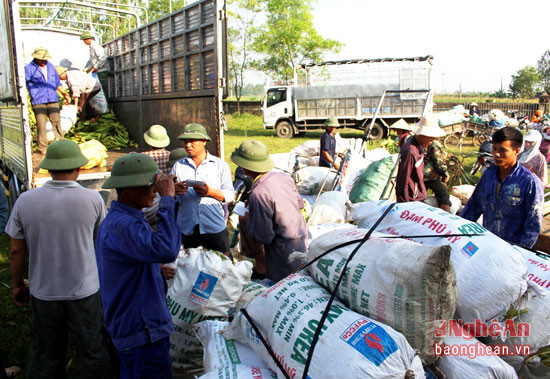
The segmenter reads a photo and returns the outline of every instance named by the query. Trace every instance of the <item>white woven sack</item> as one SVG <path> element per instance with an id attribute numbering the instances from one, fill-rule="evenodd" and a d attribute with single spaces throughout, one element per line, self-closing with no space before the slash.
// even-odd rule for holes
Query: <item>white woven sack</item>
<path id="1" fill-rule="evenodd" d="M 425 246 L 412 241 L 379 237 L 372 237 L 364 243 L 348 266 L 348 274 L 344 277 L 337 294 L 338 298 L 355 311 L 390 326 L 399 332 L 403 333 L 412 347 L 420 352 L 420 356 L 427 365 L 435 362 L 434 343 L 443 343 L 443 337 L 436 337 L 434 331 L 440 320 L 452 319 L 456 308 L 456 280 L 450 259 L 450 248 L 446 246 Z M 357 243 L 334 250 L 308 267 L 312 277 L 329 291 L 333 290 L 345 262 L 357 245 Z M 363 238 L 368 231 L 364 229 L 348 229 L 327 233 L 313 241 L 308 250 L 305 262 L 310 262 L 325 252 L 343 243 Z"/>
<path id="2" fill-rule="evenodd" d="M 337 378 L 341 379 L 370 378 L 404 378 L 407 371 L 412 370 L 417 378 L 424 378 L 424 373 L 421 362 L 402 334 L 383 324 L 372 320 L 348 309 L 339 301 L 335 299 L 325 323 L 323 332 L 316 346 L 308 373 L 309 378 Z M 301 378 L 313 335 L 318 325 L 320 316 L 327 304 L 330 295 L 304 271 L 287 277 L 253 300 L 247 305 L 246 309 L 271 347 L 289 376 L 293 378 Z M 223 333 L 227 339 L 236 339 L 240 342 L 248 344 L 270 369 L 277 372 L 279 379 L 284 377 L 242 313 L 239 313 Z"/>
<path id="3" fill-rule="evenodd" d="M 290 154 L 292 155 L 294 154 L 300 157 L 312 157 L 320 154 L 320 141 L 318 140 L 309 140 L 291 150 Z"/>
<path id="4" fill-rule="evenodd" d="M 206 374 L 200 377 L 203 379 L 252 379 L 269 378 L 273 379 L 277 376 L 264 365 L 260 358 L 257 357 L 250 347 L 233 340 L 226 340 L 219 332 L 228 326 L 230 322 L 220 321 L 204 321 L 195 325 L 196 335 L 203 345 L 204 349 L 203 363 Z"/>
<path id="5" fill-rule="evenodd" d="M 452 249 L 451 258 L 457 279 L 458 297 L 456 318 L 470 323 L 476 320 L 487 321 L 502 316 L 527 289 L 527 269 L 521 254 L 508 243 L 488 231 L 478 224 L 448 213 L 440 209 L 431 207 L 421 202 L 398 203 L 375 230 L 385 234 L 407 236 L 430 235 L 440 235 L 435 238 L 412 238 L 418 242 L 431 246 L 450 245 Z M 350 215 L 359 227 L 370 229 L 391 203 L 385 201 L 353 204 Z M 448 234 L 470 234 L 480 232 L 484 235 L 473 237 L 444 237 Z"/>
<path id="6" fill-rule="evenodd" d="M 346 223 L 342 224 L 334 223 L 327 223 L 325 224 L 321 224 L 308 226 L 308 239 L 306 242 L 306 247 L 309 247 L 312 241 L 323 235 L 336 230 L 351 229 L 355 229 L 357 226 L 350 224 Z"/>
<path id="7" fill-rule="evenodd" d="M 244 261 L 233 264 L 229 259 L 220 257 L 217 253 L 201 248 L 186 249 L 186 253 L 177 259 L 177 272 L 172 285 L 168 290 L 167 297 L 167 303 L 176 329 L 170 338 L 170 353 L 174 373 L 181 374 L 193 374 L 202 371 L 202 345 L 195 335 L 192 325 L 204 320 L 216 318 L 227 318 L 231 313 L 242 293 L 244 287 L 250 280 L 252 273 L 252 263 Z"/>
<path id="8" fill-rule="evenodd" d="M 461 200 L 459 198 L 452 195 L 449 195 L 450 203 L 451 201 L 450 213 L 454 215 L 460 212 L 462 208 Z M 424 203 L 431 206 L 435 208 L 439 208 L 439 204 L 435 196 L 431 196 L 427 197 L 424 201 Z"/>
<path id="9" fill-rule="evenodd" d="M 447 379 L 463 379 L 467 378 L 486 379 L 517 379 L 518 377 L 513 367 L 508 364 L 496 355 L 476 355 L 474 352 L 475 357 L 471 358 L 466 355 L 456 355 L 442 356 L 437 360 L 436 365 L 447 377 Z M 464 346 L 464 349 L 472 349 L 475 353 L 477 344 L 482 348 L 485 346 L 475 338 L 467 339 L 460 337 L 446 337 L 445 344 L 453 346 Z"/>
<path id="10" fill-rule="evenodd" d="M 542 254 L 539 255 L 531 251 L 525 249 L 518 246 L 514 246 L 522 255 L 526 263 L 528 272 L 527 277 L 528 281 L 533 284 L 538 286 L 542 289 L 550 291 L 550 257 Z"/>
<path id="11" fill-rule="evenodd" d="M 516 326 L 514 329 L 518 336 L 503 336 L 503 338 L 488 338 L 486 342 L 491 345 L 508 345 L 512 354 L 526 358 L 532 354 L 536 354 L 541 349 L 550 346 L 550 307 L 550 292 L 541 289 L 535 285 L 532 285 L 514 308 L 517 312 L 513 319 L 513 321 Z M 510 330 L 505 326 L 504 320 L 500 330 Z M 526 351 L 522 350 L 522 346 L 529 346 L 530 351 Z M 520 322 L 524 325 L 521 327 L 517 326 Z M 528 325 L 528 332 L 525 326 Z M 506 337 L 505 341 L 501 340 Z"/>
<path id="12" fill-rule="evenodd" d="M 346 218 L 346 202 L 348 201 L 348 197 L 345 193 L 338 191 L 330 191 L 322 193 L 316 202 L 308 221 L 308 225 L 314 225 L 330 223 L 334 223 L 341 224 L 345 222 Z"/>
<path id="13" fill-rule="evenodd" d="M 344 168 L 343 173 L 339 181 L 340 190 L 347 195 L 350 193 L 357 179 L 367 168 L 371 163 L 368 159 L 364 158 L 358 153 L 352 153 L 349 160 L 347 162 L 347 167 Z"/>
<path id="14" fill-rule="evenodd" d="M 318 193 L 327 177 L 324 187 L 324 191 L 328 190 L 330 186 L 336 178 L 336 172 L 332 171 L 329 175 L 329 167 L 308 166 L 299 170 L 293 174 L 297 189 L 300 194 L 307 195 L 313 195 Z"/>
<path id="15" fill-rule="evenodd" d="M 471 185 L 459 185 L 457 186 L 453 186 L 451 192 L 452 194 L 460 199 L 463 205 L 466 205 L 468 201 L 472 195 L 474 190 L 475 190 L 475 186 Z"/>

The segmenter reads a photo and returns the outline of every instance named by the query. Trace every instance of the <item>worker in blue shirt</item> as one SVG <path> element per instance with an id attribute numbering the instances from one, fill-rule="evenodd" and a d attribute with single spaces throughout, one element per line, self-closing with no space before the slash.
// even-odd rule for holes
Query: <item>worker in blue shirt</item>
<path id="1" fill-rule="evenodd" d="M 506 241 L 530 248 L 535 244 L 541 231 L 544 201 L 543 185 L 539 178 L 517 162 L 523 141 L 523 137 L 520 131 L 511 127 L 505 127 L 495 132 L 492 138 L 493 147 L 492 153 L 496 164 L 488 168 L 477 185 L 475 190 L 461 214 L 462 217 L 475 222 L 483 214 L 483 226 Z"/>
<path id="2" fill-rule="evenodd" d="M 113 201 L 109 212 L 99 229 L 96 242 L 96 253 L 102 301 L 106 326 L 120 357 L 121 363 L 120 378 L 172 378 L 169 352 L 169 338 L 174 329 L 166 302 L 160 264 L 172 262 L 176 259 L 180 248 L 181 233 L 175 221 L 175 193 L 174 176 L 161 174 L 154 159 L 144 154 L 130 154 L 116 159 L 109 179 L 104 183 L 103 188 L 116 188 L 119 201 Z M 152 207 L 157 191 L 161 197 L 158 213 L 158 223 L 156 232 L 149 226 L 142 211 L 143 207 Z"/>
<path id="3" fill-rule="evenodd" d="M 341 127 L 338 121 L 335 117 L 331 117 L 325 121 L 325 133 L 322 134 L 320 141 L 320 155 L 319 166 L 324 167 L 333 167 L 337 170 L 339 169 L 339 165 L 336 161 L 336 150 L 335 129 Z"/>
<path id="4" fill-rule="evenodd" d="M 58 90 L 64 96 L 66 104 L 70 103 L 70 97 L 63 87 L 55 66 L 48 62 L 51 56 L 46 48 L 42 47 L 37 47 L 32 54 L 34 60 L 25 66 L 25 71 L 26 85 L 29 92 L 33 110 L 36 118 L 38 150 L 44 156 L 48 145 L 46 126 L 49 117 L 51 123 L 55 139 L 60 140 L 64 139 L 64 133 L 61 127 Z"/>

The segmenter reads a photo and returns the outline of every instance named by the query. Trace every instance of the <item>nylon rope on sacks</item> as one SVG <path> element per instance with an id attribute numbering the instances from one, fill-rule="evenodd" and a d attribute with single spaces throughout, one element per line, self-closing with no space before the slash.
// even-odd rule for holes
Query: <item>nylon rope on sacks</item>
<path id="1" fill-rule="evenodd" d="M 346 242 L 333 247 L 326 251 L 322 254 L 304 265 L 298 271 L 303 270 L 328 254 L 338 249 L 355 244 L 359 244 L 349 256 L 340 275 L 333 291 L 314 334 L 304 369 L 303 379 L 306 379 L 316 345 L 321 333 L 322 329 L 337 293 L 340 285 L 347 271 L 348 265 L 362 245 L 369 239 L 376 228 L 392 210 L 396 204 L 392 202 L 366 234 L 363 238 L 358 239 Z M 262 335 L 256 324 L 246 310 L 242 309 L 241 311 L 247 320 L 251 325 L 254 331 L 258 336 L 262 344 L 266 349 L 270 356 L 286 378 L 290 378 L 288 374 L 283 368 L 269 344 Z M 401 236 L 386 236 L 383 238 L 392 239 L 429 238 L 442 238 L 442 235 L 403 235 Z M 444 237 L 471 237 L 482 236 L 484 233 L 471 233 L 469 234 L 461 233 L 447 235 Z"/>

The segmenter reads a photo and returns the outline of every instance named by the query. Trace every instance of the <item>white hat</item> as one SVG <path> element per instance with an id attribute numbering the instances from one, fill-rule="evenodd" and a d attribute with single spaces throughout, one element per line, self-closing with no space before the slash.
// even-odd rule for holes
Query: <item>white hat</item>
<path id="1" fill-rule="evenodd" d="M 437 138 L 445 136 L 446 132 L 442 130 L 439 126 L 438 119 L 431 113 L 427 113 L 426 115 L 422 116 L 420 120 L 416 124 L 411 125 L 411 129 L 413 130 L 414 134 L 429 137 Z"/>
<path id="2" fill-rule="evenodd" d="M 469 105 L 474 106 L 478 106 L 478 104 L 474 101 Z"/>
<path id="3" fill-rule="evenodd" d="M 410 131 L 411 129 L 410 127 L 404 119 L 399 119 L 399 120 L 393 123 L 390 127 L 392 129 L 400 129 Z"/>
<path id="4" fill-rule="evenodd" d="M 524 141 L 533 142 L 537 142 L 541 140 L 542 138 L 542 136 L 540 132 L 536 130 L 531 130 L 527 132 L 524 138 Z"/>

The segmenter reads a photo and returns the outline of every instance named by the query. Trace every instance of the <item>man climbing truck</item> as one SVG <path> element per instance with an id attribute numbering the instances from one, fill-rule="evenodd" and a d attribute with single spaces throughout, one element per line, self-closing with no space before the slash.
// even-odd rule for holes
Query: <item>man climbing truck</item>
<path id="1" fill-rule="evenodd" d="M 387 136 L 390 124 L 402 118 L 410 123 L 418 121 L 428 104 L 427 110 L 431 110 L 432 102 L 430 88 L 430 79 L 433 56 L 423 57 L 371 59 L 351 60 L 302 65 L 296 67 L 293 85 L 276 85 L 267 90 L 262 109 L 263 113 L 263 124 L 265 129 L 275 129 L 278 136 L 282 138 L 290 138 L 299 133 L 322 128 L 325 121 L 330 117 L 335 117 L 343 127 L 364 129 L 369 126 L 371 120 L 374 116 L 380 99 L 385 90 L 394 91 L 386 94 L 370 134 L 370 139 L 379 139 Z"/>

